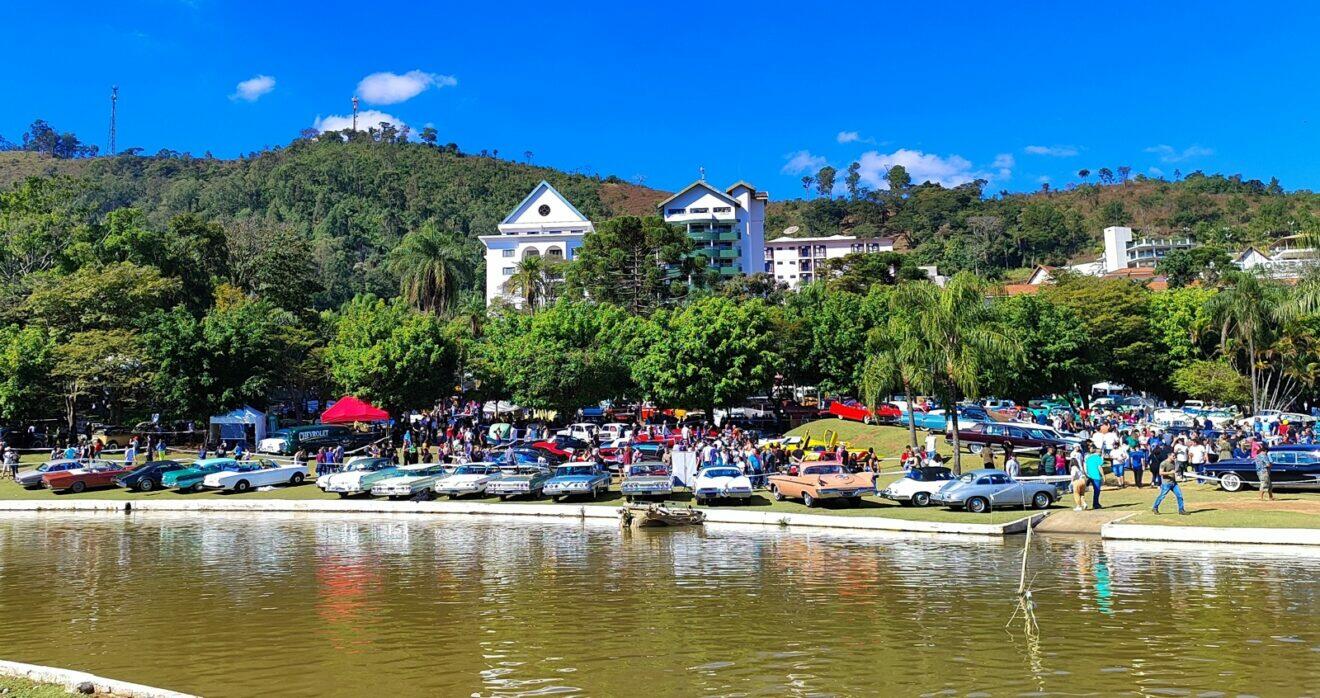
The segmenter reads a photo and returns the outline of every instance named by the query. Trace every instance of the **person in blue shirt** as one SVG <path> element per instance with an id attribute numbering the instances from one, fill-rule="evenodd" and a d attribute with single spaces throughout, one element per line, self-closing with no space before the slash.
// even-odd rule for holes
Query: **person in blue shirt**
<path id="1" fill-rule="evenodd" d="M 1103 480 L 1104 464 L 1103 456 L 1088 443 L 1088 452 L 1084 459 L 1084 471 L 1092 491 L 1092 509 L 1098 509 L 1102 508 L 1100 501 L 1100 492 Z"/>

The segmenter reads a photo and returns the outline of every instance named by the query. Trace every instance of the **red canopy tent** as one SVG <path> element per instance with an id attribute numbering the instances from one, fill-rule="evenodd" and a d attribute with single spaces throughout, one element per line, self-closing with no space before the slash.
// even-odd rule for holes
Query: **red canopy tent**
<path id="1" fill-rule="evenodd" d="M 391 418 L 387 412 L 353 396 L 344 396 L 321 415 L 320 422 L 326 424 L 339 424 L 359 422 L 376 422 L 387 421 Z"/>

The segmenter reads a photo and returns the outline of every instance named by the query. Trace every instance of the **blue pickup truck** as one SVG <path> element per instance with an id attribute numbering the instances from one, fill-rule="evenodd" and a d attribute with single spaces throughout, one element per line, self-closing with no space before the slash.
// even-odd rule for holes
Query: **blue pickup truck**
<path id="1" fill-rule="evenodd" d="M 948 418 L 944 409 L 937 409 L 925 412 L 919 411 L 915 413 L 913 418 L 916 428 L 940 432 L 946 431 Z M 958 406 L 959 423 L 961 428 L 966 428 L 975 423 L 981 423 L 993 421 L 989 414 L 983 406 Z M 908 421 L 908 416 L 906 412 L 899 417 L 899 425 L 906 425 Z"/>
<path id="2" fill-rule="evenodd" d="M 1269 448 L 1267 452 L 1271 463 L 1270 479 L 1275 489 L 1320 488 L 1320 444 L 1299 444 L 1295 445 L 1280 445 Z M 1217 479 L 1221 489 L 1232 492 L 1238 491 L 1246 487 L 1255 488 L 1259 486 L 1255 462 L 1250 458 L 1233 458 L 1197 466 L 1196 470 L 1198 475 Z"/>

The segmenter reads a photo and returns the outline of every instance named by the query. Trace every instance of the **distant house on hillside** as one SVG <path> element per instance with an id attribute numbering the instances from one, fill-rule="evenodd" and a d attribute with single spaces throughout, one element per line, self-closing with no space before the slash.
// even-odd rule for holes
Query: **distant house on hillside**
<path id="1" fill-rule="evenodd" d="M 724 190 L 712 186 L 703 179 L 694 182 L 658 204 L 659 213 L 667 223 L 682 227 L 697 245 L 697 252 L 706 257 L 709 265 L 725 277 L 764 271 L 764 222 L 768 194 L 745 182 L 739 182 Z"/>
<path id="2" fill-rule="evenodd" d="M 548 182 L 542 181 L 498 225 L 498 233 L 477 237 L 485 247 L 486 271 L 486 299 L 487 305 L 502 297 L 517 305 L 521 301 L 505 292 L 505 284 L 514 274 L 520 261 L 527 258 L 540 256 L 550 260 L 560 261 L 573 259 L 586 234 L 594 231 L 594 225 L 582 213 Z"/>

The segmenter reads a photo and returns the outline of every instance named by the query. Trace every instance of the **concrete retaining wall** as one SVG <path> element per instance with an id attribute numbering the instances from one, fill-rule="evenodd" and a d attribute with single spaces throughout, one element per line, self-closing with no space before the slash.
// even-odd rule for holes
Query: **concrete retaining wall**
<path id="1" fill-rule="evenodd" d="M 1101 527 L 1101 535 L 1103 539 L 1149 541 L 1280 545 L 1320 545 L 1320 529 L 1268 528 L 1234 528 L 1183 526 L 1146 525 L 1111 523 Z"/>
<path id="2" fill-rule="evenodd" d="M 35 682 L 60 685 L 73 692 L 77 692 L 80 685 L 91 684 L 96 695 L 105 694 L 127 698 L 198 698 L 188 694 L 110 679 L 79 671 L 0 660 L 0 675 L 23 678 Z"/>
<path id="3" fill-rule="evenodd" d="M 360 499 L 317 500 L 227 499 L 165 501 L 81 500 L 0 500 L 0 512 L 119 512 L 134 513 L 167 512 L 215 512 L 238 513 L 282 512 L 317 514 L 442 514 L 543 516 L 567 518 L 618 519 L 618 507 L 597 505 L 520 504 L 450 501 L 413 502 Z M 1040 512 L 1006 524 L 950 523 L 908 520 L 866 516 L 845 516 L 754 511 L 746 509 L 704 509 L 710 523 L 749 524 L 896 531 L 903 532 L 998 536 L 1025 532 L 1029 519 L 1033 525 L 1046 515 Z"/>

